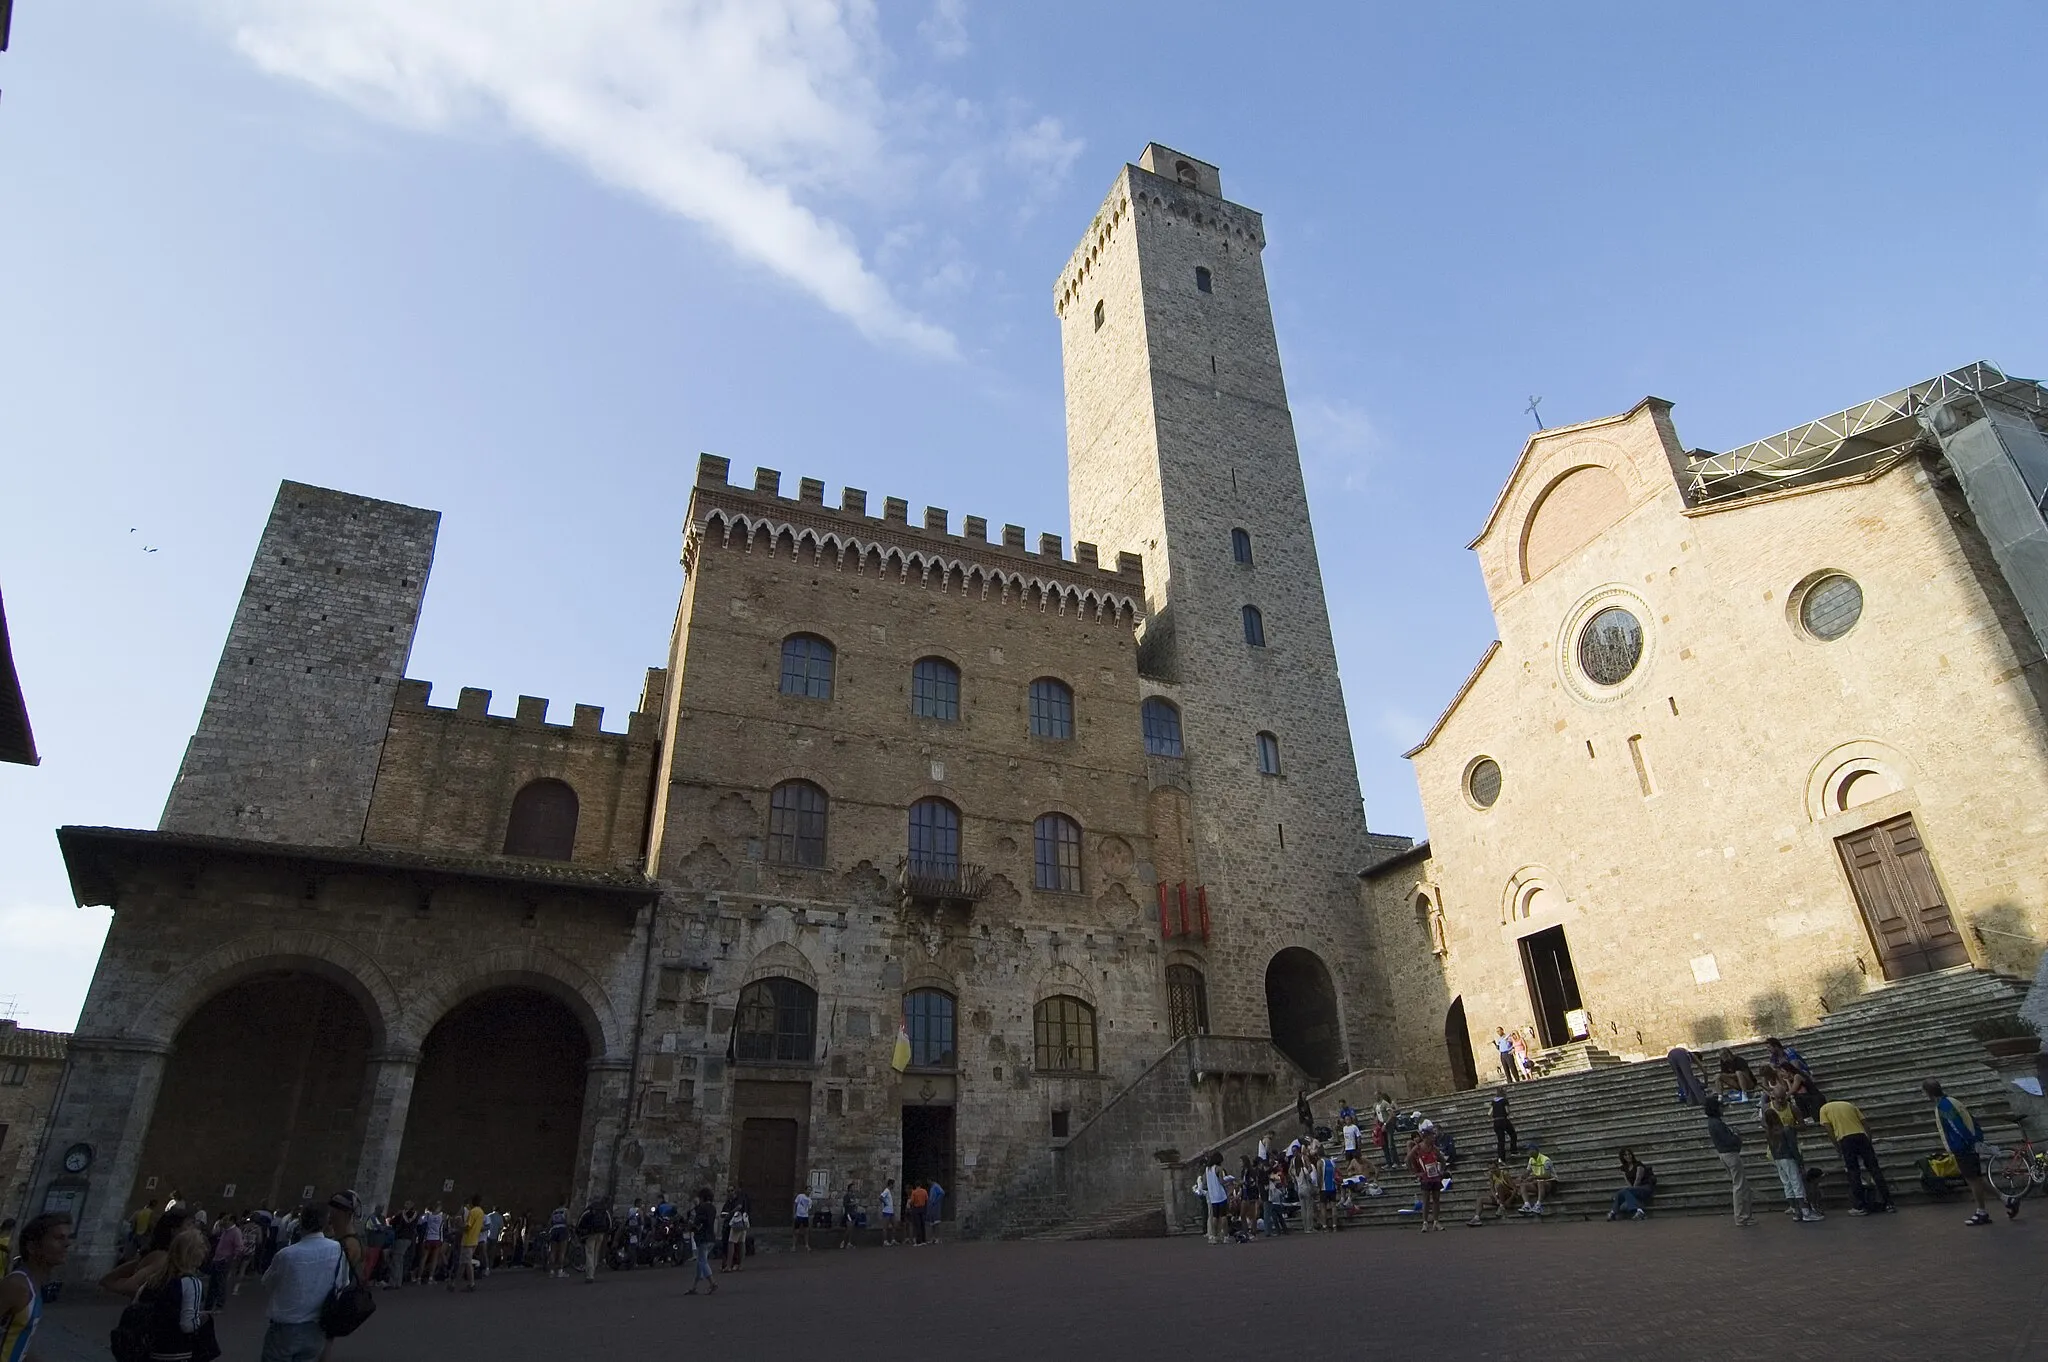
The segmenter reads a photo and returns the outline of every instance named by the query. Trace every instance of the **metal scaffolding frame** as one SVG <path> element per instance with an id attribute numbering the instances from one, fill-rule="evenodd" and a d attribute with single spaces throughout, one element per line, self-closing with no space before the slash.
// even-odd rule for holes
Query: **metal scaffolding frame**
<path id="1" fill-rule="evenodd" d="M 1706 507 L 1764 493 L 1875 471 L 1932 441 L 1916 418 L 1920 413 L 1939 404 L 1967 395 L 1995 395 L 2034 412 L 2048 414 L 2048 389 L 2035 380 L 2011 377 L 1987 362 L 1978 362 L 1725 453 L 1688 452 L 1683 488 L 1689 507 Z"/>

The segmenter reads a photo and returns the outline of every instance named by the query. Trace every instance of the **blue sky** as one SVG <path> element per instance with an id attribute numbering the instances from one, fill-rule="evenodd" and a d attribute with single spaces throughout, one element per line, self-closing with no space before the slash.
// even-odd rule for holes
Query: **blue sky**
<path id="1" fill-rule="evenodd" d="M 2039 168 L 2044 10 L 2028 5 L 1285 5 L 592 0 L 21 0 L 0 70 L 0 445 L 12 510 L 0 535 L 0 577 L 44 765 L 0 768 L 0 987 L 26 1025 L 72 1025 L 107 917 L 72 907 L 51 829 L 62 822 L 152 826 L 199 710 L 264 513 L 284 476 L 440 509 L 446 518 L 411 674 L 457 688 L 599 704 L 617 728 L 667 640 L 686 494 L 698 450 L 963 512 L 1065 533 L 1063 423 L 1052 281 L 1120 165 L 1154 139 L 1220 164 L 1227 195 L 1266 214 L 1269 274 L 1372 826 L 1420 833 L 1413 776 L 1403 759 L 1493 635 L 1469 542 L 1522 445 L 1532 393 L 1553 425 L 1620 411 L 1648 392 L 1671 399 L 1687 443 L 1725 449 L 1980 357 L 2027 376 L 2048 373 L 2048 179 Z"/>

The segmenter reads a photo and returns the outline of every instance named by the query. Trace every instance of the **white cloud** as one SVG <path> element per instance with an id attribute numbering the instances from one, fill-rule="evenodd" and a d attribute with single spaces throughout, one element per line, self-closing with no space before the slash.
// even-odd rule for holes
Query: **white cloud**
<path id="1" fill-rule="evenodd" d="M 1389 706 L 1382 709 L 1377 717 L 1376 725 L 1380 734 L 1395 745 L 1395 751 L 1404 751 L 1414 746 L 1424 735 L 1428 727 L 1427 723 L 1405 710 L 1398 707 Z"/>
<path id="2" fill-rule="evenodd" d="M 1346 492 L 1361 490 L 1383 446 L 1379 432 L 1365 411 L 1349 401 L 1312 399 L 1296 403 L 1293 408 L 1298 444 L 1307 479 Z"/>
<path id="3" fill-rule="evenodd" d="M 935 56 L 943 60 L 953 60 L 965 56 L 970 49 L 965 20 L 966 0 L 935 0 L 930 13 L 918 26 L 918 33 Z"/>
<path id="4" fill-rule="evenodd" d="M 939 355 L 954 354 L 955 340 L 945 328 L 907 309 L 865 259 L 851 229 L 813 202 L 834 195 L 881 195 L 908 179 L 892 141 L 897 115 L 873 75 L 886 67 L 871 0 L 203 0 L 232 31 L 236 46 L 265 72 L 302 82 L 365 112 L 438 132 L 501 124 L 609 182 L 702 226 L 732 251 L 797 285 L 872 338 Z M 965 44 L 959 5 L 941 3 L 928 21 L 941 38 Z"/>
<path id="5" fill-rule="evenodd" d="M 1009 136 L 1006 148 L 1010 162 L 1020 170 L 1047 184 L 1065 179 L 1084 146 L 1082 139 L 1068 137 L 1060 120 L 1051 116 L 1041 116 L 1030 124 L 1016 129 Z"/>
<path id="6" fill-rule="evenodd" d="M 0 1016 L 13 1016 L 25 1028 L 69 1031 L 74 1028 L 112 918 L 111 909 L 18 904 L 0 908 L 0 940 L 8 943 L 0 973 Z"/>

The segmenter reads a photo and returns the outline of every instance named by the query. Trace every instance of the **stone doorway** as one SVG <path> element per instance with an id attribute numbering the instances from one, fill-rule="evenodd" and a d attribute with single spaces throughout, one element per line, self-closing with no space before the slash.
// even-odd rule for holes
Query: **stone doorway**
<path id="1" fill-rule="evenodd" d="M 1325 963 L 1314 953 L 1298 946 L 1277 952 L 1266 969 L 1266 988 L 1270 1033 L 1273 1043 L 1318 1084 L 1334 1081 L 1343 1072 L 1343 1046 L 1334 984 Z"/>
<path id="2" fill-rule="evenodd" d="M 902 1203 L 907 1203 L 909 1190 L 916 1182 L 935 1178 L 948 1193 L 941 1205 L 942 1220 L 955 1203 L 954 1160 L 955 1107 L 947 1106 L 905 1106 L 902 1110 Z"/>
<path id="3" fill-rule="evenodd" d="M 243 980 L 208 999 L 180 1028 L 169 1056 L 129 1198 L 130 1207 L 176 1195 L 205 1208 L 290 1207 L 310 1198 L 322 1198 L 353 1183 L 364 1130 L 363 1098 L 373 1033 L 371 1021 L 354 997 L 329 979 L 309 972 L 278 970 Z"/>
<path id="4" fill-rule="evenodd" d="M 753 1223 L 764 1226 L 785 1226 L 793 1223 L 793 1206 L 798 1183 L 797 1164 L 801 1126 L 795 1119 L 753 1117 L 742 1121 L 736 1182 L 750 1194 Z"/>
<path id="5" fill-rule="evenodd" d="M 1521 938 L 1519 945 L 1532 1007 L 1542 1045 L 1546 1047 L 1562 1046 L 1573 1040 L 1566 1015 L 1583 1006 L 1568 943 L 1562 926 L 1555 926 Z"/>
<path id="6" fill-rule="evenodd" d="M 1872 939 L 1884 978 L 1892 980 L 1971 963 L 1967 946 L 1957 929 L 1912 815 L 1904 814 L 1838 838 L 1836 843 L 1856 899 Z"/>
<path id="7" fill-rule="evenodd" d="M 580 1183 L 576 1166 L 591 1045 L 581 1023 L 564 1003 L 533 988 L 509 987 L 486 991 L 456 1006 L 428 1033 L 415 1079 L 392 1191 L 393 1205 L 409 1200 L 422 1207 L 438 1202 L 449 1212 L 473 1194 L 512 1214 L 538 1213 L 572 1200 Z"/>
<path id="8" fill-rule="evenodd" d="M 1205 981 L 1201 972 L 1191 965 L 1177 964 L 1168 967 L 1166 974 L 1170 1039 L 1174 1040 L 1208 1032 L 1209 1028 Z"/>

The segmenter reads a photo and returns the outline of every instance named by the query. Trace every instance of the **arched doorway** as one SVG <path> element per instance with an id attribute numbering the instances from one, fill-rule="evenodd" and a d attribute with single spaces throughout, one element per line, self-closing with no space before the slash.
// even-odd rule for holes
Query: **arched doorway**
<path id="1" fill-rule="evenodd" d="M 562 1002 L 533 988 L 501 987 L 476 995 L 454 1008 L 427 1035 L 414 1085 L 392 1195 L 394 1204 L 443 1202 L 450 1209 L 473 1193 L 516 1215 L 530 1211 L 542 1216 L 572 1193 L 591 1043 L 576 1015 Z"/>
<path id="2" fill-rule="evenodd" d="M 144 1142 L 130 1204 L 177 1193 L 207 1209 L 296 1206 L 311 1186 L 318 1197 L 348 1186 L 354 1180 L 364 1125 L 363 1097 L 374 1026 L 361 1004 L 336 983 L 310 972 L 279 970 L 244 979 L 212 997 L 188 1018 L 177 1033 Z"/>
<path id="3" fill-rule="evenodd" d="M 1276 953 L 1266 969 L 1266 991 L 1270 1032 L 1275 1045 L 1315 1080 L 1328 1083 L 1342 1074 L 1343 1052 L 1334 984 L 1326 966 L 1313 952 L 1295 946 Z"/>
<path id="4" fill-rule="evenodd" d="M 1462 995 L 1452 1001 L 1447 1013 L 1445 1027 L 1445 1038 L 1453 1087 L 1460 1092 L 1478 1087 L 1478 1077 Z"/>

